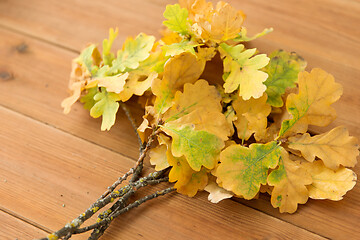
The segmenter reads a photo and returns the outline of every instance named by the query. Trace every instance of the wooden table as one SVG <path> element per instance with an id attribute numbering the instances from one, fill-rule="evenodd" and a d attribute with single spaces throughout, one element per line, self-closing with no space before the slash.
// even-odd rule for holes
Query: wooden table
<path id="1" fill-rule="evenodd" d="M 128 35 L 135 35 L 141 31 L 158 36 L 165 5 L 176 1 L 156 0 L 75 0 L 0 0 L 0 211 L 0 239 L 29 239 L 42 237 L 48 233 L 59 228 L 83 211 L 119 176 L 132 166 L 138 150 L 136 139 L 129 124 L 123 115 L 119 113 L 116 126 L 109 132 L 100 132 L 100 120 L 89 117 L 88 111 L 83 109 L 81 104 L 76 104 L 70 115 L 63 115 L 60 103 L 67 95 L 67 84 L 72 60 L 88 42 L 100 43 L 107 35 L 109 27 L 120 27 L 118 48 Z M 207 201 L 207 194 L 203 193 L 193 198 L 172 194 L 148 203 L 115 221 L 103 239 L 332 239 L 360 239 L 360 183 L 341 202 L 310 200 L 305 206 L 301 206 L 296 214 L 280 214 L 270 205 L 268 196 L 261 196 L 259 200 L 245 201 L 225 200 L 218 204 L 212 204 Z M 246 25 L 251 33 L 259 32 L 266 27 L 274 27 L 274 33 L 251 43 L 267 54 L 278 48 L 297 52 L 308 61 L 308 68 L 320 67 L 333 74 L 344 87 L 344 93 L 340 102 L 335 105 L 339 117 L 332 125 L 346 125 L 352 134 L 360 139 L 360 3 L 356 0 L 228 0 L 232 5 L 244 11 L 247 15 Z M 360 173 L 359 165 L 354 171 Z"/>

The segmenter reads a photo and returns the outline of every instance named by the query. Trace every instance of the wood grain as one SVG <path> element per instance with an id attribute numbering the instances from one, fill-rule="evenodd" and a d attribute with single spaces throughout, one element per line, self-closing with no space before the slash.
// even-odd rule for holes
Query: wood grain
<path id="1" fill-rule="evenodd" d="M 113 127 L 111 132 L 100 132 L 101 119 L 94 119 L 90 117 L 88 111 L 85 111 L 80 103 L 76 104 L 69 115 L 64 115 L 60 105 L 61 101 L 68 95 L 67 90 L 67 84 L 71 68 L 70 64 L 72 59 L 76 54 L 52 45 L 17 34 L 4 29 L 0 29 L 0 72 L 0 92 L 0 104 L 9 108 L 15 110 L 45 123 L 106 147 L 127 156 L 137 158 L 138 154 L 138 146 L 135 144 L 137 140 L 133 131 L 125 116 L 120 110 L 118 116 L 119 123 Z M 136 115 L 142 114 L 143 110 L 132 108 Z M 17 50 L 20 48 L 24 49 L 21 51 Z"/>
<path id="2" fill-rule="evenodd" d="M 0 106 L 0 124 L 2 131 L 0 142 L 2 149 L 0 153 L 0 176 L 7 180 L 0 182 L 0 206 L 38 224 L 54 230 L 59 228 L 86 209 L 119 175 L 124 173 L 133 165 L 133 161 L 114 152 L 51 127 Z M 215 204 L 208 202 L 204 193 L 193 199 L 188 198 L 179 194 L 171 194 L 146 204 L 124 216 L 118 221 L 114 222 L 113 230 L 108 232 L 107 239 L 151 239 L 155 236 L 159 239 L 235 239 L 239 237 L 260 239 L 267 235 L 274 239 L 291 239 L 300 237 L 302 239 L 323 239 L 317 235 L 230 200 Z"/>
<path id="3" fill-rule="evenodd" d="M 76 104 L 70 115 L 65 116 L 61 113 L 60 102 L 65 97 L 71 59 L 75 56 L 74 50 L 79 50 L 89 42 L 100 42 L 107 34 L 108 28 L 116 26 L 120 27 L 120 35 L 117 47 L 129 35 L 134 35 L 142 31 L 159 36 L 158 30 L 162 20 L 161 14 L 166 4 L 176 2 L 167 0 L 101 1 L 76 1 L 34 0 L 30 1 L 12 0 L 2 0 L 0 4 L 0 23 L 4 28 L 0 29 L 0 105 L 35 119 L 53 129 L 59 129 L 72 135 L 85 139 L 77 141 L 91 142 L 123 155 L 133 158 L 137 156 L 136 140 L 129 125 L 122 114 L 118 114 L 118 123 L 109 133 L 99 132 L 100 121 L 90 118 L 87 111 L 83 110 L 81 104 Z M 348 127 L 352 135 L 360 138 L 360 64 L 360 27 L 360 1 L 316 0 L 312 1 L 284 0 L 267 1 L 263 0 L 229 0 L 234 6 L 244 10 L 248 17 L 245 23 L 251 34 L 271 26 L 276 29 L 273 33 L 250 44 L 250 47 L 257 47 L 262 51 L 268 53 L 279 48 L 297 52 L 308 61 L 308 69 L 320 67 L 333 74 L 338 82 L 344 86 L 344 95 L 335 106 L 339 117 L 330 127 L 344 125 Z M 335 239 L 353 239 L 360 235 L 360 231 L 356 224 L 360 219 L 360 205 L 357 200 L 360 196 L 360 189 L 358 184 L 354 190 L 348 193 L 342 202 L 322 201 L 310 201 L 294 215 L 279 214 L 277 209 L 271 208 L 267 195 L 252 201 L 241 201 L 242 203 L 278 218 L 324 236 Z M 199 223 L 205 219 L 200 218 L 197 225 L 181 222 L 181 218 L 166 226 L 170 229 L 166 234 L 170 239 L 172 228 L 181 236 L 181 230 L 199 239 L 205 235 L 192 235 L 194 225 L 201 230 L 205 228 Z M 180 197 L 186 206 L 195 204 L 212 214 L 218 214 L 219 209 L 210 204 L 201 195 L 196 203 L 191 199 Z M 51 219 L 60 225 L 71 217 L 79 213 L 80 205 L 84 208 L 83 202 L 58 219 Z M 236 203 L 232 202 L 227 205 L 229 211 L 234 208 L 248 209 Z M 115 225 L 109 236 L 125 236 L 123 230 L 119 234 Z M 47 211 L 56 209 L 52 200 L 47 200 Z M 72 186 L 80 181 L 73 177 L 66 182 Z M 48 148 L 39 159 L 45 160 L 50 153 Z M 45 141 L 35 134 L 24 132 L 31 135 L 37 141 Z M 141 223 L 152 227 L 155 221 L 148 221 Z M 257 235 L 253 235 L 254 238 L 267 236 L 264 231 Z M 228 230 L 231 223 L 227 222 L 220 226 Z M 37 164 L 35 160 L 27 166 L 30 170 Z M 269 234 L 280 230 L 266 228 Z M 14 134 L 7 132 L 8 138 L 14 140 Z M 323 131 L 327 128 L 312 128 L 316 131 Z M 355 172 L 360 174 L 360 167 L 356 167 Z M 98 187 L 99 194 L 105 185 Z M 135 227 L 126 224 L 126 229 Z M 23 149 L 23 145 L 17 145 L 18 149 Z M 141 221 L 131 215 L 132 220 Z M 52 150 L 58 153 L 60 147 Z M 222 212 L 218 217 L 226 217 Z M 163 214 L 159 208 L 157 214 Z M 63 185 L 64 190 L 70 185 Z M 89 203 L 97 197 L 90 198 Z M 142 113 L 138 110 L 136 116 Z M 78 152 L 73 147 L 71 151 Z M 156 203 L 150 209 L 156 208 Z M 49 145 L 40 145 L 44 148 Z M 117 158 L 128 159 L 120 156 Z M 192 217 L 197 217 L 189 212 Z M 242 230 L 237 230 L 240 235 Z M 64 172 L 64 176 L 70 173 Z"/>
<path id="4" fill-rule="evenodd" d="M 38 238 L 45 235 L 47 233 L 27 223 L 0 210 L 0 219 L 2 231 L 1 229 L 0 234 L 0 239 L 5 240 L 12 240 L 16 239 L 21 240 L 27 240 L 31 239 Z"/>

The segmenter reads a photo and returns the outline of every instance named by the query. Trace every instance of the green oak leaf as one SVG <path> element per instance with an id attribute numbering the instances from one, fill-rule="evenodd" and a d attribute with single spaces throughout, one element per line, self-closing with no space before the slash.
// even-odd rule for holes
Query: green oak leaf
<path id="1" fill-rule="evenodd" d="M 238 37 L 234 38 L 233 40 L 237 42 L 246 42 L 254 40 L 263 36 L 267 34 L 272 32 L 273 30 L 273 28 L 267 28 L 262 31 L 263 32 L 258 33 L 255 35 L 251 37 L 248 37 L 247 34 L 247 29 L 244 27 L 242 27 Z"/>
<path id="2" fill-rule="evenodd" d="M 293 52 L 289 53 L 282 50 L 274 51 L 270 56 L 270 63 L 266 66 L 264 70 L 269 76 L 267 80 L 263 83 L 267 86 L 266 92 L 268 96 L 267 103 L 275 107 L 279 107 L 283 106 L 283 101 L 281 97 L 285 92 L 286 88 L 293 88 L 298 79 L 299 72 L 304 71 L 307 64 L 302 57 Z"/>
<path id="3" fill-rule="evenodd" d="M 194 55 L 196 55 L 194 48 L 200 45 L 201 44 L 196 43 L 192 43 L 189 41 L 184 40 L 179 43 L 174 43 L 170 45 L 164 45 L 161 49 L 165 52 L 165 56 L 173 56 L 178 55 L 184 52 L 189 52 L 193 54 Z"/>
<path id="4" fill-rule="evenodd" d="M 171 30 L 180 34 L 185 35 L 189 33 L 189 30 L 190 26 L 188 20 L 187 21 L 188 15 L 188 10 L 184 8 L 181 8 L 179 4 L 176 4 L 172 5 L 167 5 L 163 15 L 167 20 L 162 23 Z"/>
<path id="5" fill-rule="evenodd" d="M 110 65 L 111 67 L 112 62 L 115 58 L 114 54 L 110 52 L 111 50 L 112 45 L 118 34 L 118 29 L 114 30 L 113 28 L 110 28 L 109 33 L 109 39 L 104 39 L 103 42 L 103 59 L 104 65 Z"/>
<path id="6" fill-rule="evenodd" d="M 91 45 L 84 49 L 80 54 L 75 60 L 77 62 L 87 70 L 89 74 L 94 74 L 97 72 L 99 63 L 100 63 L 101 59 L 100 54 L 95 44 L 91 44 Z"/>
<path id="7" fill-rule="evenodd" d="M 269 168 L 273 169 L 277 166 L 281 153 L 281 147 L 274 141 L 264 144 L 251 144 L 249 148 L 239 145 L 231 145 L 220 153 L 220 163 L 216 171 L 217 181 L 221 183 L 223 188 L 233 192 L 238 195 L 242 196 L 246 199 L 253 199 L 259 191 L 261 184 L 266 184 Z"/>
<path id="8" fill-rule="evenodd" d="M 98 92 L 99 94 L 98 87 L 94 87 L 89 89 L 88 88 L 87 94 L 82 97 L 81 96 L 80 102 L 83 103 L 84 103 L 84 108 L 89 110 L 95 105 L 96 101 L 95 102 L 94 97 Z"/>
<path id="9" fill-rule="evenodd" d="M 130 38 L 126 40 L 124 44 L 123 49 L 118 51 L 117 58 L 113 61 L 112 66 L 110 69 L 110 73 L 115 74 L 120 72 L 124 72 L 127 68 L 130 69 L 135 69 L 139 67 L 140 63 L 145 60 L 150 56 L 150 52 L 153 47 L 155 41 L 155 37 L 147 35 L 141 32 L 135 39 Z"/>
<path id="10" fill-rule="evenodd" d="M 171 125 L 171 123 L 168 123 L 160 127 L 172 138 L 172 144 L 171 149 L 173 156 L 178 157 L 185 156 L 191 168 L 196 171 L 200 171 L 202 165 L 203 166 L 209 169 L 214 168 L 219 156 L 220 152 L 224 145 L 224 141 L 220 138 L 215 135 L 210 133 L 206 131 L 197 131 L 192 128 L 193 127 L 187 126 L 180 127 L 176 125 Z"/>
<path id="11" fill-rule="evenodd" d="M 90 115 L 95 118 L 102 116 L 102 122 L 101 129 L 102 131 L 109 130 L 114 125 L 117 111 L 118 111 L 119 105 L 118 101 L 120 100 L 119 95 L 114 93 L 108 92 L 103 88 L 100 90 L 102 91 L 97 93 L 94 97 L 94 99 L 96 102 L 92 108 L 90 110 Z"/>

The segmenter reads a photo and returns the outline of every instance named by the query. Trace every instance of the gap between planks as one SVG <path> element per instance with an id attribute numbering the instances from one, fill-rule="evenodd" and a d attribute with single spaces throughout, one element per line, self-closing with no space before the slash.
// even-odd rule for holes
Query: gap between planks
<path id="1" fill-rule="evenodd" d="M 53 232 L 54 231 L 50 229 L 36 222 L 35 222 L 28 218 L 22 216 L 8 209 L 6 209 L 1 206 L 0 207 L 0 211 L 5 214 L 15 218 L 23 222 L 49 234 Z"/>

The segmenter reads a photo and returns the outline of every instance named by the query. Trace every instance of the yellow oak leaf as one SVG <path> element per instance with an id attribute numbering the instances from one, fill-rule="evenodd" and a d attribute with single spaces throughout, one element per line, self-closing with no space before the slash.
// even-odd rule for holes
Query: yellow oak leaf
<path id="1" fill-rule="evenodd" d="M 230 128 L 230 136 L 234 135 L 235 130 L 233 126 L 233 121 L 234 123 L 237 119 L 237 117 L 235 111 L 231 105 L 230 105 L 226 107 L 228 108 L 227 109 L 224 113 L 225 116 L 228 123 L 228 125 Z"/>
<path id="2" fill-rule="evenodd" d="M 238 137 L 243 140 L 248 140 L 253 133 L 255 133 L 255 139 L 258 139 L 257 135 L 263 136 L 265 133 L 267 125 L 267 117 L 271 111 L 271 106 L 267 102 L 267 96 L 265 93 L 263 96 L 257 99 L 251 98 L 248 100 L 244 100 L 240 97 L 233 101 L 232 105 L 236 113 L 237 118 L 234 122 L 235 126 L 237 129 Z"/>
<path id="3" fill-rule="evenodd" d="M 206 186 L 208 182 L 208 173 L 206 169 L 204 168 L 201 169 L 201 170 L 192 174 L 190 179 L 188 183 L 184 185 L 179 186 L 178 182 L 176 183 L 174 187 L 176 188 L 179 193 L 192 197 L 196 195 L 196 194 L 199 190 L 203 190 Z"/>
<path id="4" fill-rule="evenodd" d="M 188 10 L 189 14 L 189 19 L 193 20 L 194 21 L 199 21 L 199 19 L 209 19 L 210 21 L 210 16 L 212 15 L 214 10 L 213 5 L 211 2 L 206 2 L 206 0 L 179 0 L 179 3 L 182 8 L 186 8 Z"/>
<path id="5" fill-rule="evenodd" d="M 158 74 L 159 73 L 153 72 L 152 72 L 147 76 L 138 75 L 138 74 L 130 72 L 130 74 L 124 86 L 122 91 L 119 94 L 120 100 L 124 102 L 131 98 L 132 95 L 136 95 L 139 96 L 143 95 L 145 91 L 149 89 L 151 86 L 153 81 L 157 78 Z"/>
<path id="6" fill-rule="evenodd" d="M 182 37 L 176 32 L 174 32 L 166 28 L 160 32 L 162 36 L 161 40 L 163 44 L 170 45 L 174 43 L 178 43 L 182 41 Z"/>
<path id="7" fill-rule="evenodd" d="M 201 28 L 201 36 L 205 41 L 209 40 L 213 41 L 217 43 L 223 42 L 237 37 L 241 30 L 243 22 L 246 17 L 244 13 L 233 8 L 230 4 L 221 1 L 217 3 L 216 8 L 213 12 L 211 16 L 206 16 L 196 19 L 198 24 Z M 203 8 L 208 11 L 210 10 L 210 4 L 208 8 Z"/>
<path id="8" fill-rule="evenodd" d="M 170 166 L 172 166 L 172 167 L 169 173 L 169 182 L 176 182 L 175 188 L 176 187 L 183 186 L 187 184 L 190 180 L 192 176 L 192 174 L 196 172 L 190 167 L 185 157 L 174 157 L 171 152 L 172 151 L 167 151 L 166 154 L 167 159 Z"/>
<path id="9" fill-rule="evenodd" d="M 349 136 L 348 130 L 344 127 L 339 126 L 335 128 L 328 132 L 318 135 L 312 137 L 307 133 L 300 136 L 291 137 L 288 139 L 289 143 L 288 147 L 292 149 L 299 150 L 304 158 L 310 162 L 314 161 L 316 157 L 320 158 L 324 163 L 326 167 L 336 170 L 341 165 L 345 167 L 354 167 L 357 162 L 357 157 L 359 154 L 359 147 L 357 139 L 354 137 Z"/>
<path id="10" fill-rule="evenodd" d="M 219 186 L 215 181 L 211 180 L 209 180 L 208 185 L 203 189 L 208 192 L 209 192 L 208 199 L 209 201 L 213 203 L 217 203 L 225 199 L 231 198 L 234 194 L 231 192 Z"/>
<path id="11" fill-rule="evenodd" d="M 152 90 L 156 98 L 154 105 L 155 109 L 157 113 L 161 114 L 165 112 L 171 107 L 172 101 L 177 90 L 182 90 L 184 83 L 193 83 L 198 80 L 203 71 L 205 67 L 205 60 L 197 59 L 195 55 L 186 52 L 172 58 L 165 64 L 163 76 L 163 80 L 155 80 L 152 85 Z"/>
<path id="12" fill-rule="evenodd" d="M 155 165 L 155 170 L 158 171 L 165 169 L 170 166 L 167 160 L 166 154 L 167 150 L 167 146 L 165 145 L 158 145 L 158 146 L 154 148 L 149 152 L 150 162 L 153 165 Z"/>
<path id="13" fill-rule="evenodd" d="M 226 43 L 220 43 L 220 52 L 224 60 L 224 73 L 223 78 L 225 82 L 224 85 L 225 93 L 230 93 L 235 91 L 239 88 L 239 94 L 244 100 L 248 100 L 252 97 L 254 98 L 258 98 L 262 96 L 266 89 L 264 82 L 268 77 L 268 74 L 260 70 L 268 64 L 270 59 L 264 54 L 253 56 L 257 49 L 250 49 L 243 51 L 244 45 L 241 44 L 234 46 L 227 45 Z"/>
<path id="14" fill-rule="evenodd" d="M 150 136 L 150 135 L 152 131 L 152 125 L 155 124 L 155 120 L 154 118 L 155 114 L 154 107 L 150 105 L 151 106 L 145 106 L 145 113 L 143 116 L 143 121 L 139 126 L 137 129 L 137 131 L 142 141 L 142 142 L 146 141 L 147 137 Z"/>
<path id="15" fill-rule="evenodd" d="M 309 197 L 313 199 L 328 199 L 337 201 L 342 199 L 346 192 L 350 190 L 355 186 L 357 178 L 356 174 L 352 170 L 342 167 L 335 171 L 326 167 L 321 161 L 316 161 L 312 163 L 304 162 L 303 165 L 304 167 L 311 176 L 313 180 L 312 185 L 307 186 L 309 193 Z"/>
<path id="16" fill-rule="evenodd" d="M 91 78 L 91 72 L 94 60 L 92 56 L 93 52 L 97 50 L 95 45 L 92 45 L 87 48 L 83 50 L 80 56 L 72 61 L 72 68 L 70 76 L 70 80 L 68 86 L 71 95 L 67 98 L 62 101 L 61 106 L 64 110 L 64 113 L 67 114 L 70 112 L 72 106 L 80 97 L 83 90 Z"/>
<path id="17" fill-rule="evenodd" d="M 156 147 L 150 150 L 149 155 L 150 159 L 150 163 L 155 166 L 155 170 L 158 171 L 168 168 L 170 165 L 168 161 L 167 152 L 171 144 L 171 139 L 168 137 L 162 134 L 161 133 L 158 137 L 158 139 L 159 145 Z"/>
<path id="18" fill-rule="evenodd" d="M 173 126 L 190 126 L 196 130 L 202 130 L 214 134 L 225 141 L 230 134 L 230 124 L 228 123 L 224 114 L 222 114 L 221 97 L 215 86 L 210 86 L 206 80 L 199 80 L 194 84 L 185 83 L 183 93 L 179 91 L 175 94 L 172 106 L 169 111 L 164 114 L 163 119 L 166 123 L 166 127 Z"/>
<path id="19" fill-rule="evenodd" d="M 299 91 L 298 95 L 293 93 L 288 96 L 286 102 L 286 107 L 288 111 L 292 115 L 292 119 L 286 120 L 283 122 L 279 133 L 279 137 L 288 136 L 294 133 L 303 133 L 307 131 L 308 125 L 326 126 L 332 122 L 336 117 L 336 111 L 330 105 L 338 100 L 343 93 L 342 86 L 334 81 L 334 77 L 320 68 L 314 68 L 310 73 L 306 72 L 299 73 L 299 81 L 298 79 Z"/>
<path id="20" fill-rule="evenodd" d="M 217 168 L 216 173 L 218 183 L 221 182 L 223 188 L 243 197 L 246 199 L 252 199 L 258 194 L 261 184 L 266 184 L 268 174 L 268 170 L 276 167 L 281 153 L 281 148 L 275 141 L 265 144 L 251 144 L 249 148 L 238 145 L 231 145 L 221 152 L 220 157 L 220 163 Z"/>
<path id="21" fill-rule="evenodd" d="M 298 204 L 303 204 L 307 202 L 309 195 L 308 189 L 305 186 L 311 184 L 313 180 L 310 175 L 306 170 L 301 163 L 297 161 L 293 161 L 289 158 L 289 154 L 282 148 L 281 157 L 279 163 L 279 167 L 275 170 L 270 173 L 268 177 L 267 181 L 269 185 L 274 187 L 271 194 L 271 203 L 274 208 L 278 207 L 280 212 L 294 213 L 297 209 Z"/>
<path id="22" fill-rule="evenodd" d="M 129 76 L 129 73 L 125 73 L 123 74 L 116 75 L 114 76 L 110 76 L 99 78 L 95 78 L 91 81 L 97 82 L 97 85 L 100 87 L 105 87 L 108 92 L 111 92 L 118 93 L 118 94 L 124 90 L 124 85 L 125 87 L 126 80 Z"/>
<path id="23" fill-rule="evenodd" d="M 198 48 L 197 51 L 196 56 L 201 59 L 206 61 L 210 61 L 216 54 L 217 53 L 216 48 L 212 47 L 205 47 L 203 48 Z"/>

